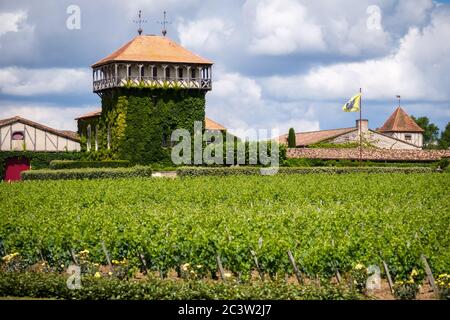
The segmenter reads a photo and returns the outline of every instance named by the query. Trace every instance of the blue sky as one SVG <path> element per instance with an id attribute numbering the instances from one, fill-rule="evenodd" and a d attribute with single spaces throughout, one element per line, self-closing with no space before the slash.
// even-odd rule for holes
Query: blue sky
<path id="1" fill-rule="evenodd" d="M 17 114 L 60 129 L 76 129 L 75 116 L 99 108 L 100 100 L 92 91 L 90 65 L 115 50 L 135 36 L 137 27 L 133 22 L 140 8 L 147 22 L 143 26 L 145 34 L 159 34 L 163 11 L 168 10 L 168 36 L 189 49 L 215 62 L 213 73 L 213 91 L 207 94 L 207 115 L 231 129 L 277 129 L 283 133 L 293 126 L 297 132 L 353 126 L 357 115 L 341 112 L 341 106 L 362 87 L 363 91 L 363 117 L 369 119 L 370 128 L 380 127 L 397 106 L 396 94 L 402 95 L 402 105 L 407 112 L 416 116 L 427 116 L 442 129 L 450 120 L 450 1 L 414 0 L 346 0 L 328 1 L 276 0 L 208 1 L 196 0 L 76 1 L 0 1 L 0 119 Z M 75 3 L 81 10 L 80 29 L 71 30 L 66 27 L 68 17 L 67 8 Z"/>

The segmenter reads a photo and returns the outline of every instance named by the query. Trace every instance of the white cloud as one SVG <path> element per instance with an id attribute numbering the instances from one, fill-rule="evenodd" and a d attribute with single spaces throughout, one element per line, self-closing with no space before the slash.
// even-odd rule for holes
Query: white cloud
<path id="1" fill-rule="evenodd" d="M 410 29 L 407 35 L 401 40 L 399 49 L 395 53 L 379 59 L 372 59 L 361 62 L 342 63 L 314 68 L 306 74 L 285 77 L 275 76 L 264 80 L 264 87 L 273 97 L 296 99 L 338 99 L 351 96 L 359 87 L 363 88 L 366 97 L 370 99 L 390 99 L 400 94 L 409 99 L 440 100 L 446 100 L 450 99 L 448 88 L 450 69 L 450 42 L 442 40 L 450 38 L 450 13 L 446 10 L 433 15 L 431 24 L 421 30 L 414 28 Z"/>
<path id="2" fill-rule="evenodd" d="M 226 46 L 228 41 L 234 30 L 232 25 L 225 23 L 221 18 L 210 17 L 212 18 L 208 18 L 187 22 L 181 21 L 177 28 L 180 39 L 182 45 L 197 50 L 216 51 Z"/>
<path id="3" fill-rule="evenodd" d="M 88 69 L 82 68 L 75 69 L 67 68 L 32 69 L 12 67 L 0 68 L 0 92 L 4 94 L 20 96 L 29 96 L 47 94 L 60 94 L 83 93 L 90 92 L 92 83 L 92 77 Z"/>
<path id="4" fill-rule="evenodd" d="M 19 12 L 6 12 L 0 13 L 0 36 L 9 32 L 18 32 L 19 30 L 20 24 L 27 19 L 27 15 L 26 12 L 22 11 L 17 11 Z"/>
<path id="5" fill-rule="evenodd" d="M 324 41 L 321 26 L 314 21 L 311 16 L 306 7 L 297 1 L 293 0 L 265 0 L 261 1 L 249 0 L 244 5 L 244 12 L 251 24 L 252 28 L 252 39 L 249 48 L 250 52 L 258 54 L 267 54 L 271 55 L 288 54 L 295 52 L 322 51 L 325 49 L 326 45 Z"/>
<path id="6" fill-rule="evenodd" d="M 217 80 L 214 84 L 214 88 L 212 92 L 207 95 L 207 108 L 206 112 L 209 117 L 223 124 L 233 133 L 239 136 L 244 132 L 248 130 L 278 130 L 279 134 L 284 134 L 291 127 L 297 128 L 303 131 L 319 130 L 319 123 L 313 108 L 303 106 L 298 103 L 282 103 L 264 98 L 261 87 L 257 80 L 246 77 L 238 73 L 227 73 L 219 69 L 217 73 Z"/>
<path id="7" fill-rule="evenodd" d="M 2 101 L 0 104 L 0 119 L 18 116 L 40 123 L 59 130 L 68 130 L 77 131 L 77 124 L 74 119 L 78 116 L 97 109 L 97 107 L 88 106 L 72 107 L 68 107 L 59 105 L 55 105 L 38 103 L 19 103 L 15 101 Z"/>

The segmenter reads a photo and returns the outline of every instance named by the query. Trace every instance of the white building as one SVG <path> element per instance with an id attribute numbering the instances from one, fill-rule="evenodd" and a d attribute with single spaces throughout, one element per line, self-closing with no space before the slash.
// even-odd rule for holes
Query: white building
<path id="1" fill-rule="evenodd" d="M 361 120 L 361 136 L 363 144 L 382 149 L 403 150 L 421 150 L 423 145 L 423 131 L 407 113 L 399 106 L 380 129 L 373 130 L 369 128 L 368 120 Z M 352 143 L 359 143 L 360 139 L 360 126 L 359 121 L 357 119 L 355 127 L 307 132 L 296 133 L 296 147 L 304 148 L 321 143 L 339 144 Z M 280 143 L 287 144 L 288 139 L 288 135 L 284 135 L 277 138 Z"/>
<path id="2" fill-rule="evenodd" d="M 16 117 L 0 120 L 0 151 L 30 151 L 51 152 L 80 151 L 80 140 L 76 132 L 69 131 L 57 130 L 29 120 L 16 116 Z"/>

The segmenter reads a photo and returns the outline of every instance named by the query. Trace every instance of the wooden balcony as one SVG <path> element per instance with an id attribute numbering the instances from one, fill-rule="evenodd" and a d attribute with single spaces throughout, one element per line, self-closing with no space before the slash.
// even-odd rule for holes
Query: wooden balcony
<path id="1" fill-rule="evenodd" d="M 107 89 L 122 87 L 131 87 L 165 88 L 192 89 L 204 90 L 208 91 L 212 89 L 212 83 L 211 79 L 195 78 L 179 78 L 147 77 L 127 77 L 123 78 L 115 77 L 109 77 L 102 79 L 93 81 L 93 92 L 98 93 Z"/>

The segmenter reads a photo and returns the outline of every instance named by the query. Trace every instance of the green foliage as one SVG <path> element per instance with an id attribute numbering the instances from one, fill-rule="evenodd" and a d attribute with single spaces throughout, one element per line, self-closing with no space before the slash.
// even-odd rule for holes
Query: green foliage
<path id="1" fill-rule="evenodd" d="M 294 128 L 290 128 L 289 130 L 288 137 L 288 147 L 291 148 L 295 148 L 296 146 L 296 134 Z"/>
<path id="2" fill-rule="evenodd" d="M 139 88 L 130 85 L 128 89 L 123 88 L 111 90 L 102 97 L 102 114 L 99 119 L 79 120 L 79 135 L 85 138 L 87 127 L 90 123 L 93 129 L 98 122 L 99 128 L 99 150 L 107 150 L 107 134 L 109 126 L 111 132 L 110 155 L 102 158 L 127 160 L 134 164 L 147 164 L 155 162 L 170 162 L 170 149 L 162 147 L 163 140 L 170 140 L 172 131 L 179 128 L 184 128 L 193 133 L 194 121 L 204 121 L 205 113 L 205 93 L 200 90 L 166 89 Z M 82 138 L 82 149 L 86 150 L 86 146 Z"/>
<path id="3" fill-rule="evenodd" d="M 287 284 L 281 281 L 260 283 L 213 282 L 194 280 L 175 281 L 171 280 L 163 280 L 151 277 L 138 281 L 131 281 L 119 280 L 114 277 L 104 277 L 98 278 L 91 276 L 83 276 L 81 279 L 82 289 L 72 290 L 68 289 L 66 283 L 67 277 L 59 274 L 27 272 L 29 273 L 0 273 L 0 296 L 44 298 L 50 298 L 72 300 L 204 300 L 280 300 L 324 300 L 362 299 L 363 297 L 343 287 L 326 284 L 318 287 L 312 285 L 302 286 Z"/>
<path id="4" fill-rule="evenodd" d="M 437 277 L 436 282 L 439 289 L 439 295 L 442 300 L 450 300 L 450 274 L 441 274 Z"/>
<path id="5" fill-rule="evenodd" d="M 363 173 L 428 173 L 432 172 L 432 168 L 422 167 L 346 167 L 282 167 L 278 169 L 278 174 L 317 174 L 321 173 L 328 174 L 340 174 Z M 176 170 L 179 177 L 210 176 L 248 175 L 264 175 L 264 171 L 257 167 L 181 167 Z"/>
<path id="6" fill-rule="evenodd" d="M 304 175 L 248 176 L 206 177 L 179 179 L 143 179 L 40 181 L 12 184 L 0 184 L 0 239 L 5 255 L 16 252 L 31 264 L 41 260 L 38 248 L 51 266 L 68 265 L 71 259 L 68 251 L 71 247 L 76 253 L 88 248 L 92 262 L 106 264 L 101 245 L 103 240 L 112 260 L 128 259 L 131 268 L 140 268 L 139 252 L 143 254 L 150 270 L 165 273 L 186 263 L 203 266 L 210 273 L 217 271 L 216 255 L 220 255 L 225 269 L 235 274 L 248 275 L 255 267 L 250 251 L 254 250 L 264 273 L 282 275 L 293 272 L 286 251 L 291 250 L 302 272 L 313 279 L 317 273 L 325 278 L 334 275 L 334 265 L 343 273 L 352 269 L 355 263 L 381 265 L 382 258 L 387 262 L 394 278 L 399 279 L 407 277 L 413 268 L 422 269 L 421 254 L 426 255 L 433 271 L 437 274 L 450 271 L 450 220 L 449 207 L 450 177 L 449 173 L 435 174 L 392 174 Z"/>
<path id="7" fill-rule="evenodd" d="M 424 146 L 431 145 L 437 142 L 438 140 L 439 129 L 435 124 L 431 123 L 428 117 L 422 117 L 416 118 L 413 116 L 410 117 L 424 130 L 423 137 L 423 142 Z"/>
<path id="8" fill-rule="evenodd" d="M 284 166 L 291 167 L 321 167 L 325 166 L 330 167 L 359 167 L 360 165 L 359 160 L 344 160 L 346 159 L 338 160 L 310 159 L 309 158 L 290 158 L 285 161 Z M 361 165 L 365 167 L 367 166 L 374 167 L 372 166 L 381 167 L 431 167 L 435 166 L 436 168 L 436 163 L 424 162 L 398 162 L 366 161 L 362 161 Z"/>
<path id="9" fill-rule="evenodd" d="M 151 177 L 152 172 L 151 167 L 143 167 L 137 166 L 130 168 L 91 168 L 71 169 L 49 170 L 34 170 L 22 172 L 22 180 L 61 180 L 84 179 L 114 179 L 136 177 Z"/>
<path id="10" fill-rule="evenodd" d="M 83 154 L 79 152 L 44 152 L 22 151 L 0 151 L 0 179 L 3 179 L 5 171 L 6 160 L 9 158 L 26 158 L 30 160 L 30 164 L 32 169 L 44 169 L 49 167 L 51 161 L 56 160 L 77 160 L 82 158 Z"/>
<path id="11" fill-rule="evenodd" d="M 439 141 L 439 144 L 442 149 L 446 149 L 450 148 L 450 122 L 448 122 L 446 126 L 444 131 L 441 133 L 441 137 Z"/>
<path id="12" fill-rule="evenodd" d="M 130 165 L 129 161 L 123 160 L 115 160 L 95 161 L 79 160 L 75 161 L 69 160 L 54 160 L 50 162 L 50 169 L 56 170 L 63 169 L 67 169 L 90 168 L 110 168 L 129 167 Z"/>

